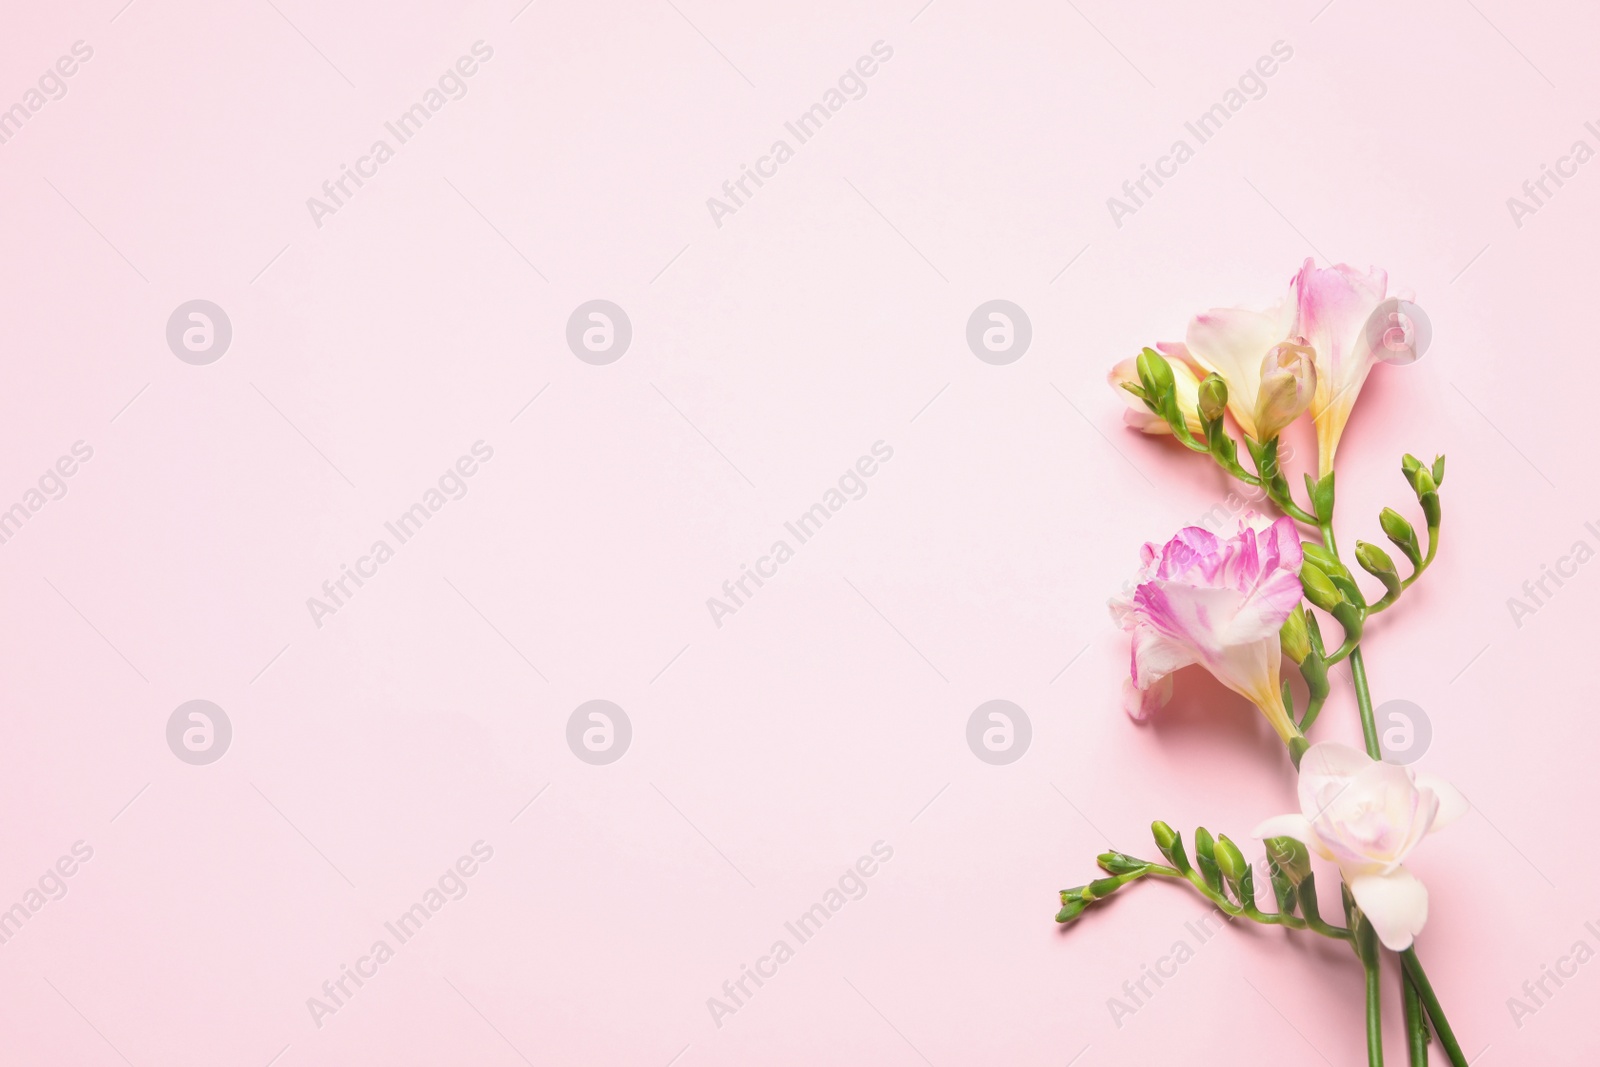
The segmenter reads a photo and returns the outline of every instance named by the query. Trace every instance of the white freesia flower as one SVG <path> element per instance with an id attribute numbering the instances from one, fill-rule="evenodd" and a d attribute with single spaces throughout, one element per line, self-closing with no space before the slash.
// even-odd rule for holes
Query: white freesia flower
<path id="1" fill-rule="evenodd" d="M 1283 836 L 1298 839 L 1319 855 L 1337 865 L 1354 898 L 1386 948 L 1399 952 L 1409 947 L 1426 922 L 1428 911 L 1427 889 L 1402 863 L 1424 836 L 1458 818 L 1468 808 L 1465 799 L 1446 782 L 1415 774 L 1409 768 L 1373 760 L 1357 748 L 1323 741 L 1309 748 L 1301 760 L 1298 789 L 1301 813 L 1274 817 L 1255 828 L 1256 838 Z"/>

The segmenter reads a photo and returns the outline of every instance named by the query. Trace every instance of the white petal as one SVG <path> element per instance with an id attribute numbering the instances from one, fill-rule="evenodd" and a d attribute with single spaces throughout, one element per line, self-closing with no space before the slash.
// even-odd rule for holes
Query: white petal
<path id="1" fill-rule="evenodd" d="M 1303 756 L 1299 767 L 1298 796 L 1304 814 L 1314 821 L 1321 817 L 1327 807 L 1347 786 L 1350 780 L 1374 762 L 1363 751 L 1344 744 L 1326 741 L 1313 744 Z"/>
<path id="2" fill-rule="evenodd" d="M 1397 952 L 1410 947 L 1416 935 L 1424 928 L 1428 915 L 1428 893 L 1422 882 L 1402 866 L 1386 874 L 1375 873 L 1356 875 L 1347 879 L 1355 901 L 1371 923 L 1384 947 Z"/>
<path id="3" fill-rule="evenodd" d="M 1459 818 L 1469 810 L 1469 805 L 1465 797 L 1454 787 L 1444 780 L 1428 775 L 1419 774 L 1416 778 L 1416 784 L 1419 788 L 1432 791 L 1439 799 L 1439 807 L 1430 830 L 1438 830 Z"/>

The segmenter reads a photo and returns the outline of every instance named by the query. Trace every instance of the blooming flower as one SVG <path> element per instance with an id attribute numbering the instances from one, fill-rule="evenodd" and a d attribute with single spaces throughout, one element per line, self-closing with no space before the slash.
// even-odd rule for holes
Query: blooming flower
<path id="1" fill-rule="evenodd" d="M 1200 527 L 1186 527 L 1164 546 L 1148 542 L 1143 548 L 1140 580 L 1133 592 L 1111 600 L 1111 612 L 1120 627 L 1132 635 L 1131 670 L 1124 687 L 1125 707 L 1136 720 L 1142 720 L 1170 696 L 1170 674 L 1186 666 L 1199 663 L 1225 685 L 1257 704 L 1284 742 L 1299 735 L 1284 706 L 1280 688 L 1280 627 L 1303 596 L 1298 575 L 1302 561 L 1301 543 L 1293 520 L 1286 517 L 1275 521 L 1247 511 L 1234 534 L 1224 540 Z"/>
<path id="2" fill-rule="evenodd" d="M 1190 431 L 1197 436 L 1203 436 L 1203 429 L 1198 412 L 1198 395 L 1199 379 L 1188 353 L 1183 344 L 1162 343 L 1155 346 L 1166 357 L 1173 373 L 1176 399 Z M 1107 377 L 1108 382 L 1130 405 L 1124 414 L 1126 424 L 1147 434 L 1172 434 L 1171 428 L 1163 418 L 1151 411 L 1143 401 L 1122 387 L 1127 384 L 1138 386 L 1140 381 L 1136 368 L 1138 357 L 1130 357 L 1114 365 Z"/>
<path id="3" fill-rule="evenodd" d="M 1309 257 L 1292 283 L 1298 308 L 1294 330 L 1315 351 L 1316 391 L 1311 408 L 1317 431 L 1319 450 L 1319 478 L 1332 472 L 1335 452 L 1351 410 L 1377 356 L 1366 333 L 1367 322 L 1386 296 L 1387 272 L 1375 268 L 1364 274 L 1344 264 L 1320 270 Z"/>
<path id="4" fill-rule="evenodd" d="M 1195 316 L 1189 324 L 1186 339 L 1188 352 L 1199 366 L 1222 377 L 1228 388 L 1228 407 L 1239 427 L 1248 435 L 1259 440 L 1272 436 L 1260 430 L 1257 417 L 1262 391 L 1263 373 L 1275 364 L 1272 355 L 1284 342 L 1290 341 L 1297 311 L 1291 292 L 1271 308 L 1260 312 L 1242 308 L 1214 308 Z"/>
<path id="5" fill-rule="evenodd" d="M 1298 790 L 1301 813 L 1279 816 L 1262 823 L 1254 833 L 1259 838 L 1282 836 L 1298 839 L 1324 858 L 1336 863 L 1356 902 L 1385 947 L 1398 952 L 1409 947 L 1426 922 L 1428 910 L 1427 888 L 1401 864 L 1423 837 L 1460 816 L 1467 809 L 1466 801 L 1454 788 L 1439 780 L 1414 774 L 1409 768 L 1373 760 L 1360 750 L 1335 742 L 1321 742 L 1308 748 L 1300 763 Z"/>

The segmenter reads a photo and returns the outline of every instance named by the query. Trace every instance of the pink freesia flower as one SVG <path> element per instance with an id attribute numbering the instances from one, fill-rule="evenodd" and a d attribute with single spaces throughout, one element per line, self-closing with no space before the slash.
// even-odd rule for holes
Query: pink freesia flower
<path id="1" fill-rule="evenodd" d="M 1343 264 L 1320 270 L 1309 257 L 1292 283 L 1298 308 L 1294 332 L 1315 350 L 1316 380 L 1312 410 L 1319 444 L 1319 477 L 1332 472 L 1335 452 L 1357 396 L 1377 357 L 1366 331 L 1367 322 L 1386 296 L 1387 272 L 1374 268 L 1365 274 Z"/>
<path id="2" fill-rule="evenodd" d="M 1254 831 L 1257 838 L 1284 836 L 1299 840 L 1325 859 L 1336 863 L 1356 902 L 1386 948 L 1399 952 L 1409 947 L 1426 922 L 1428 911 L 1427 888 L 1401 864 L 1423 837 L 1460 816 L 1468 808 L 1465 800 L 1454 788 L 1440 780 L 1414 774 L 1409 768 L 1373 760 L 1363 751 L 1333 742 L 1322 742 L 1308 748 L 1300 763 L 1298 790 L 1301 813 L 1269 818 Z"/>
<path id="3" fill-rule="evenodd" d="M 1144 545 L 1140 581 L 1131 593 L 1112 599 L 1111 611 L 1119 626 L 1132 635 L 1131 673 L 1125 685 L 1125 705 L 1130 715 L 1141 721 L 1169 698 L 1171 673 L 1191 664 L 1201 664 L 1223 684 L 1253 701 L 1285 742 L 1300 735 L 1283 705 L 1280 688 L 1280 627 L 1303 595 L 1298 575 L 1302 561 L 1301 541 L 1292 518 L 1275 520 L 1247 512 L 1233 535 L 1223 539 L 1200 527 L 1187 527 L 1165 545 Z"/>

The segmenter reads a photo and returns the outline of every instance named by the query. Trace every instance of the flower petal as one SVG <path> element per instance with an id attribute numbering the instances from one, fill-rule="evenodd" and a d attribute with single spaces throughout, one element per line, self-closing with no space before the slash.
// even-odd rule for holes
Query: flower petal
<path id="1" fill-rule="evenodd" d="M 1315 840 L 1311 824 L 1302 814 L 1295 813 L 1275 816 L 1263 821 L 1251 833 L 1256 839 L 1264 839 L 1272 837 L 1288 837 L 1299 841 L 1309 847 Z"/>
<path id="2" fill-rule="evenodd" d="M 1228 385 L 1228 407 L 1241 428 L 1252 437 L 1257 436 L 1254 418 L 1261 381 L 1261 365 L 1266 354 L 1278 344 L 1288 339 L 1296 313 L 1295 301 L 1287 298 L 1263 313 L 1242 308 L 1213 308 L 1194 317 L 1187 330 L 1186 342 L 1189 353 L 1204 370 L 1219 374 Z"/>
<path id="3" fill-rule="evenodd" d="M 1416 784 L 1419 789 L 1431 791 L 1438 798 L 1439 806 L 1429 831 L 1438 830 L 1461 817 L 1469 810 L 1470 805 L 1464 796 L 1453 786 L 1442 779 L 1429 775 L 1418 774 L 1416 778 Z"/>
<path id="4" fill-rule="evenodd" d="M 1337 742 L 1323 741 L 1312 745 L 1302 757 L 1299 770 L 1298 794 L 1303 814 L 1314 822 L 1325 812 L 1327 808 L 1349 785 L 1352 779 L 1373 762 L 1365 752 Z"/>
<path id="5" fill-rule="evenodd" d="M 1173 692 L 1173 681 L 1171 675 L 1167 675 L 1153 682 L 1145 689 L 1140 689 L 1131 678 L 1123 680 L 1123 706 L 1131 718 L 1138 722 L 1147 721 L 1153 712 L 1169 702 Z"/>
<path id="6" fill-rule="evenodd" d="M 1346 878 L 1356 902 L 1372 925 L 1383 946 L 1393 951 L 1402 951 L 1411 946 L 1416 935 L 1422 931 L 1428 916 L 1428 893 L 1423 883 L 1402 866 L 1386 874 L 1366 873 Z"/>
<path id="7" fill-rule="evenodd" d="M 1197 662 L 1193 649 L 1141 623 L 1132 632 L 1130 675 L 1134 683 L 1141 688 L 1146 688 L 1175 671 Z"/>
<path id="8" fill-rule="evenodd" d="M 1335 451 L 1360 389 L 1375 359 L 1365 335 L 1366 322 L 1386 296 L 1387 274 L 1376 268 L 1365 274 L 1343 264 L 1320 270 L 1309 257 L 1293 281 L 1299 311 L 1293 331 L 1314 349 L 1317 379 L 1311 410 L 1316 424 L 1319 446 L 1319 477 L 1331 472 Z"/>

